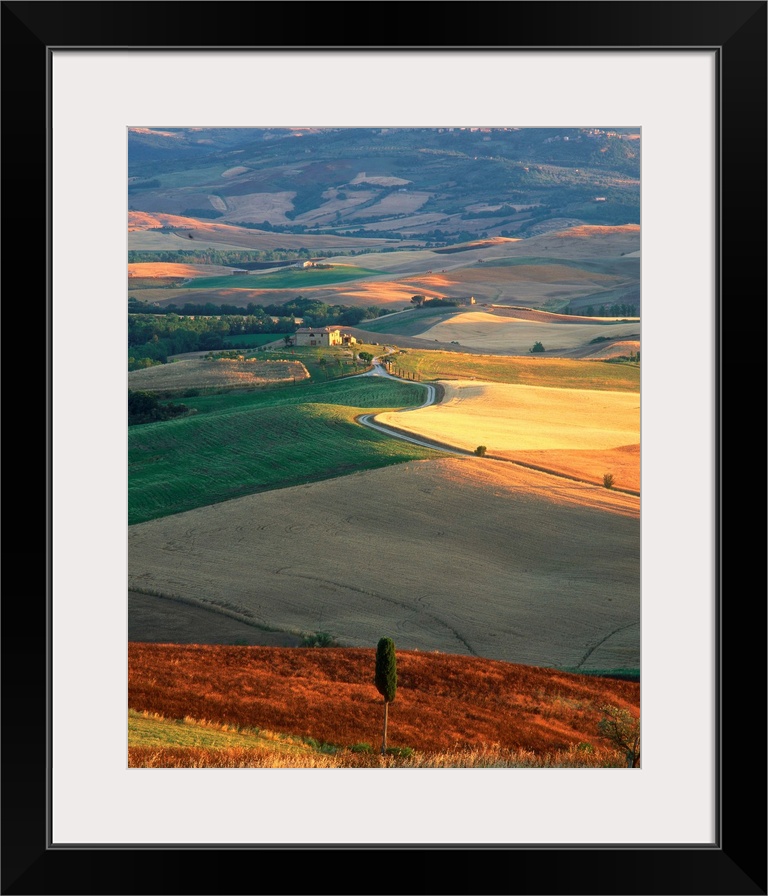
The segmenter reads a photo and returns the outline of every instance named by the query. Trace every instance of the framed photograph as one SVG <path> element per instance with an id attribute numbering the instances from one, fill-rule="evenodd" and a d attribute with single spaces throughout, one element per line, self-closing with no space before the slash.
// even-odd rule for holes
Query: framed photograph
<path id="1" fill-rule="evenodd" d="M 744 342 L 756 319 L 765 332 L 766 2 L 475 3 L 440 7 L 457 42 L 402 36 L 401 7 L 376 2 L 354 8 L 364 34 L 375 21 L 379 34 L 358 44 L 338 45 L 326 5 L 8 2 L 2 3 L 6 197 L 6 274 L 18 261 L 35 273 L 45 252 L 46 335 L 46 597 L 5 611 L 3 894 L 253 892 L 255 868 L 267 893 L 369 893 L 756 894 L 766 894 L 765 707 L 765 600 L 743 602 L 764 579 L 764 547 L 742 521 L 739 562 L 723 563 L 723 352 L 738 340 L 746 394 L 765 381 L 764 360 Z M 639 660 L 643 749 L 639 768 L 257 768 L 131 767 L 127 752 L 129 606 L 126 583 L 153 572 L 132 562 L 127 535 L 126 259 L 143 275 L 140 243 L 127 241 L 128 215 L 152 215 L 151 204 L 130 197 L 156 188 L 151 175 L 129 173 L 129 152 L 150 152 L 135 136 L 243 129 L 532 129 L 544 138 L 607 132 L 641 144 L 639 245 L 620 252 L 637 258 L 642 305 L 641 439 Z M 244 22 L 270 15 L 303 32 L 295 41 L 243 40 Z M 499 206 L 473 208 L 513 240 L 515 224 L 499 223 Z M 370 177 L 347 181 L 367 203 Z M 742 482 L 752 478 L 752 453 L 743 447 Z M 152 283 L 138 297 L 167 303 Z M 141 869 L 145 858 L 161 877 L 149 884 Z M 23 630 L 45 632 L 45 638 L 17 637 L 19 612 Z M 614 318 L 633 318 L 625 295 Z M 220 202 L 196 219 L 216 221 Z M 177 853 L 159 867 L 152 852 Z M 521 232 L 535 236 L 536 213 Z M 498 44 L 488 38 L 506 32 L 515 38 Z M 252 208 L 242 221 L 263 224 Z M 302 329 L 284 335 L 298 347 Z M 326 356 L 315 376 L 329 377 Z M 234 153 L 229 179 L 241 173 Z M 177 215 L 201 211 L 194 201 Z M 758 738 L 746 733 L 756 716 Z M 15 177 L 27 187 L 15 198 Z"/>

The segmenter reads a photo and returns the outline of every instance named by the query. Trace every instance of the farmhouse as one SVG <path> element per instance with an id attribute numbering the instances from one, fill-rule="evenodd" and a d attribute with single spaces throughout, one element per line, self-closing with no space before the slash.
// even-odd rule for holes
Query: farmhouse
<path id="1" fill-rule="evenodd" d="M 299 328 L 296 332 L 294 337 L 295 345 L 300 346 L 327 346 L 355 344 L 357 340 L 349 334 L 343 333 L 337 328 L 327 326 L 318 328 Z"/>

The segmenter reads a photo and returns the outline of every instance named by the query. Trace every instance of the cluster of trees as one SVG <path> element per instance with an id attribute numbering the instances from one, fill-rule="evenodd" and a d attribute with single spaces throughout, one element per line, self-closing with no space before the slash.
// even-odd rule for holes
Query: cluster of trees
<path id="1" fill-rule="evenodd" d="M 128 424 L 133 425 L 166 420 L 189 413 L 189 408 L 185 405 L 168 402 L 161 403 L 153 392 L 128 390 Z"/>
<path id="2" fill-rule="evenodd" d="M 411 303 L 418 307 L 422 307 L 429 305 L 432 307 L 458 307 L 459 303 L 456 301 L 448 299 L 436 298 L 430 299 L 421 294 L 419 294 L 412 296 Z"/>
<path id="3" fill-rule="evenodd" d="M 328 305 L 320 301 L 298 296 L 288 302 L 280 305 L 268 305 L 263 307 L 267 314 L 297 317 L 301 318 L 306 326 L 318 327 L 339 325 L 344 326 L 354 326 L 363 321 L 380 317 L 391 312 L 377 306 L 371 306 L 366 308 L 340 305 Z"/>
<path id="4" fill-rule="evenodd" d="M 162 263 L 209 264 L 240 267 L 250 263 L 257 263 L 267 261 L 296 261 L 324 255 L 323 251 L 312 251 L 306 248 L 295 249 L 279 248 L 264 250 L 224 250 L 203 247 L 187 250 L 158 250 L 152 251 L 128 250 L 128 263 L 145 263 L 149 262 Z M 237 225 L 241 226 L 252 226 L 261 229 L 261 225 Z"/>
<path id="5" fill-rule="evenodd" d="M 148 366 L 148 361 L 165 363 L 170 355 L 196 351 L 210 351 L 233 348 L 227 336 L 251 333 L 282 333 L 296 331 L 296 322 L 289 318 L 282 318 L 275 322 L 265 314 L 247 315 L 201 316 L 200 307 L 195 307 L 195 318 L 181 316 L 175 313 L 157 314 L 128 314 L 129 371 Z"/>
<path id="6" fill-rule="evenodd" d="M 156 363 L 165 363 L 169 356 L 188 352 L 226 350 L 236 348 L 227 337 L 246 334 L 292 334 L 299 328 L 295 318 L 300 317 L 307 326 L 354 326 L 364 320 L 373 319 L 391 312 L 377 307 L 360 308 L 341 305 L 330 305 L 314 300 L 297 297 L 288 303 L 263 306 L 249 303 L 245 315 L 239 306 L 207 304 L 203 306 L 186 304 L 181 308 L 171 305 L 164 308 L 152 308 L 134 300 L 129 302 L 128 332 L 129 370 L 141 369 Z"/>

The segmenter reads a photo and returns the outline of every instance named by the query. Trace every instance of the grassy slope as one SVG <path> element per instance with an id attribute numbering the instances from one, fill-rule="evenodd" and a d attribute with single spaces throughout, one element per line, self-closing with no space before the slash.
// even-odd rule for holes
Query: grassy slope
<path id="1" fill-rule="evenodd" d="M 382 409 L 419 404 L 423 398 L 423 386 L 363 378 L 275 390 L 185 399 L 185 403 L 198 412 L 193 416 L 129 428 L 129 525 L 257 492 L 325 479 L 351 472 L 432 456 L 432 452 L 395 440 L 355 424 L 354 417 L 363 409 Z"/>
<path id="2" fill-rule="evenodd" d="M 389 315 L 369 321 L 364 321 L 357 325 L 357 329 L 373 332 L 406 336 L 418 336 L 426 330 L 450 316 L 466 310 L 461 308 L 443 308 L 434 310 L 414 311 L 394 316 Z"/>
<path id="3" fill-rule="evenodd" d="M 472 355 L 460 353 L 409 349 L 406 353 L 393 356 L 393 366 L 409 373 L 416 373 L 423 380 L 437 379 L 474 378 L 493 382 L 561 388 L 599 389 L 613 391 L 640 392 L 640 365 L 612 364 L 607 362 L 484 355 Z"/>

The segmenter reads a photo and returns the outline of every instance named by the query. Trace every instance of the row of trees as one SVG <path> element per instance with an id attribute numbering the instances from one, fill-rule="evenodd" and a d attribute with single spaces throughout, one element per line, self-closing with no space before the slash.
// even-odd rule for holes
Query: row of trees
<path id="1" fill-rule="evenodd" d="M 312 250 L 303 247 L 298 249 L 281 248 L 258 250 L 223 250 L 205 247 L 186 250 L 128 250 L 128 263 L 166 263 L 211 264 L 236 267 L 252 263 L 275 261 L 295 261 L 331 254 L 320 250 Z M 259 224 L 258 229 L 262 229 Z"/>
<path id="2" fill-rule="evenodd" d="M 637 305 L 632 303 L 614 303 L 610 305 L 604 304 L 598 306 L 590 305 L 578 308 L 569 305 L 562 313 L 570 315 L 577 315 L 603 317 L 637 317 Z"/>
<path id="3" fill-rule="evenodd" d="M 165 363 L 169 356 L 194 351 L 214 351 L 236 347 L 229 341 L 229 336 L 253 333 L 274 333 L 277 337 L 280 333 L 295 332 L 296 322 L 290 318 L 280 318 L 276 322 L 266 315 L 200 316 L 199 310 L 194 318 L 181 316 L 177 314 L 130 314 L 128 320 L 129 370 L 139 369 L 147 365 L 147 361 Z"/>
<path id="4" fill-rule="evenodd" d="M 441 298 L 433 298 L 431 299 L 422 294 L 418 294 L 411 297 L 410 302 L 418 307 L 422 307 L 429 305 L 432 307 L 458 307 L 459 303 L 453 300 Z"/>
<path id="5" fill-rule="evenodd" d="M 297 317 L 301 318 L 306 326 L 354 326 L 363 321 L 389 313 L 386 309 L 330 305 L 314 300 L 297 297 L 284 305 L 247 305 L 248 313 L 229 313 L 230 309 L 242 312 L 237 306 L 214 305 L 209 303 L 204 306 L 186 304 L 179 312 L 168 308 L 149 310 L 142 302 L 129 304 L 128 330 L 129 370 L 139 369 L 155 363 L 165 363 L 169 356 L 193 351 L 215 351 L 237 348 L 228 338 L 235 335 L 257 334 L 292 335 L 298 327 Z"/>

